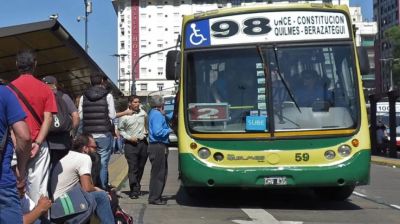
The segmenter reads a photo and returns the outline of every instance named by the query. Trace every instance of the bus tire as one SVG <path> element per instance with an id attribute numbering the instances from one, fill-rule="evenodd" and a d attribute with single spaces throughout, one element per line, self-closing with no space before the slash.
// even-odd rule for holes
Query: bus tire
<path id="1" fill-rule="evenodd" d="M 322 199 L 327 200 L 341 201 L 345 200 L 349 197 L 350 197 L 355 187 L 356 186 L 352 185 L 351 186 L 331 187 L 323 187 L 315 188 L 314 191 L 317 196 Z"/>

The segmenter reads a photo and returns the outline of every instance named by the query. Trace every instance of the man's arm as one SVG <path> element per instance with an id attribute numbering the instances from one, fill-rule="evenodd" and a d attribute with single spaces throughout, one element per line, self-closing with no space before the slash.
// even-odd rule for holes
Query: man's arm
<path id="1" fill-rule="evenodd" d="M 38 151 L 39 151 L 40 145 L 37 144 L 42 144 L 44 140 L 45 140 L 49 130 L 51 124 L 53 119 L 52 113 L 50 112 L 44 112 L 44 117 L 43 122 L 40 129 L 39 133 L 37 137 L 32 144 L 32 149 L 31 158 L 35 157 Z"/>
<path id="2" fill-rule="evenodd" d="M 47 197 L 42 195 L 39 200 L 38 203 L 33 210 L 28 213 L 23 215 L 23 222 L 24 224 L 28 224 L 35 223 L 35 221 L 39 219 L 42 215 L 46 214 L 50 208 L 52 204 L 51 200 Z"/>
<path id="3" fill-rule="evenodd" d="M 71 114 L 72 118 L 72 126 L 73 130 L 76 130 L 78 128 L 80 120 L 79 114 L 78 112 L 74 112 Z"/>
<path id="4" fill-rule="evenodd" d="M 132 115 L 133 113 L 133 111 L 128 108 L 129 109 L 127 109 L 124 111 L 116 113 L 116 118 L 119 118 L 125 115 Z"/>
<path id="5" fill-rule="evenodd" d="M 18 189 L 23 188 L 25 185 L 26 169 L 28 161 L 30 156 L 31 148 L 31 140 L 29 128 L 25 121 L 17 121 L 19 122 L 15 122 L 12 126 L 12 128 L 14 135 L 14 137 L 16 142 L 15 149 L 17 156 L 17 167 L 18 171 L 17 184 Z"/>
<path id="6" fill-rule="evenodd" d="M 110 120 L 112 120 L 116 118 L 116 114 L 114 100 L 112 95 L 111 94 L 107 94 L 107 100 L 108 106 L 109 116 Z"/>
<path id="7" fill-rule="evenodd" d="M 87 192 L 91 192 L 96 191 L 96 187 L 93 184 L 92 179 L 90 174 L 85 174 L 80 176 L 80 183 L 83 189 Z"/>

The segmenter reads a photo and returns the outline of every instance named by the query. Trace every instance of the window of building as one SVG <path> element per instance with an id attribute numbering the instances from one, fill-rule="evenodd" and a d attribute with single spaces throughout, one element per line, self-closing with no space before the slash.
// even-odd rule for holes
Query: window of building
<path id="1" fill-rule="evenodd" d="M 147 73 L 147 69 L 144 67 L 145 68 L 141 68 L 140 71 L 141 74 L 144 75 Z"/>
<path id="2" fill-rule="evenodd" d="M 121 68 L 120 71 L 121 72 L 120 77 L 123 77 L 125 74 L 125 68 Z"/>
<path id="3" fill-rule="evenodd" d="M 124 15 L 121 15 L 120 18 L 121 23 L 124 23 L 125 20 Z"/>
<path id="4" fill-rule="evenodd" d="M 147 91 L 147 83 L 141 83 L 140 86 L 142 91 Z"/>
<path id="5" fill-rule="evenodd" d="M 157 46 L 157 47 L 162 48 L 163 46 L 163 44 L 162 43 L 158 43 Z"/>
<path id="6" fill-rule="evenodd" d="M 160 90 L 158 91 L 162 91 L 164 86 L 164 83 L 157 83 L 157 88 Z"/>
<path id="7" fill-rule="evenodd" d="M 125 91 L 125 83 L 124 82 L 120 82 L 120 89 L 121 91 Z"/>
<path id="8" fill-rule="evenodd" d="M 157 68 L 158 72 L 158 75 L 161 76 L 163 75 L 164 68 L 163 67 L 159 67 Z"/>
<path id="9" fill-rule="evenodd" d="M 125 49 L 125 43 L 126 42 L 122 41 L 120 43 L 120 49 Z"/>
<path id="10" fill-rule="evenodd" d="M 125 32 L 124 28 L 121 28 L 121 36 L 124 36 L 125 34 Z"/>
<path id="11" fill-rule="evenodd" d="M 159 17 L 162 17 L 163 15 L 163 13 L 157 13 L 158 18 Z"/>

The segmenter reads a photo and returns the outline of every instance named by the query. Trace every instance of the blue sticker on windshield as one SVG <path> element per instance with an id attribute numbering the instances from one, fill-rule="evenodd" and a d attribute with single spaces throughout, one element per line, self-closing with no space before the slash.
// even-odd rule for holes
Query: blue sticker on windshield
<path id="1" fill-rule="evenodd" d="M 262 131 L 266 130 L 266 116 L 246 116 L 246 130 L 251 131 Z"/>
<path id="2" fill-rule="evenodd" d="M 202 21 L 198 21 L 191 23 L 189 23 L 186 28 L 186 39 L 185 43 L 187 48 L 202 47 L 209 46 L 211 42 L 210 43 L 210 39 L 209 20 L 200 20 Z"/>

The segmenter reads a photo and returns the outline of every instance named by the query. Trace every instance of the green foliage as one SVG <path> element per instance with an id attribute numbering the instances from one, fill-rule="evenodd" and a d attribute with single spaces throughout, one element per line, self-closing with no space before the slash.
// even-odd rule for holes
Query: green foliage
<path id="1" fill-rule="evenodd" d="M 397 26 L 394 26 L 385 31 L 385 36 L 390 42 L 392 46 L 393 59 L 394 58 L 400 58 L 400 26 L 396 25 Z"/>
<path id="2" fill-rule="evenodd" d="M 385 31 L 385 37 L 390 41 L 392 48 L 392 55 L 394 59 L 392 62 L 392 68 L 393 80 L 396 86 L 399 86 L 400 82 L 400 26 L 397 25 L 392 27 Z"/>

